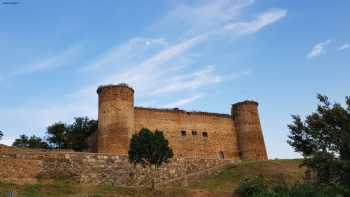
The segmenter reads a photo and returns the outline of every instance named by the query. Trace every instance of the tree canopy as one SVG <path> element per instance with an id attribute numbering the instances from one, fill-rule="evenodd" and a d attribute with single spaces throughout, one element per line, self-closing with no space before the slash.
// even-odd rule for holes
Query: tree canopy
<path id="1" fill-rule="evenodd" d="M 330 103 L 327 96 L 319 95 L 318 96 L 319 103 L 316 111 L 309 115 L 303 120 L 299 115 L 293 115 L 293 122 L 288 125 L 290 132 L 288 143 L 298 152 L 302 153 L 305 158 L 304 164 L 315 173 L 319 182 L 324 183 L 332 183 L 332 182 L 344 184 L 350 186 L 350 97 L 345 97 L 345 107 L 338 103 Z"/>
<path id="2" fill-rule="evenodd" d="M 48 136 L 47 139 L 50 144 L 54 147 L 59 149 L 67 147 L 67 127 L 64 123 L 58 122 L 59 123 L 55 123 L 47 128 L 47 132 Z"/>
<path id="3" fill-rule="evenodd" d="M 22 135 L 16 139 L 12 146 L 18 147 L 35 148 L 49 148 L 68 149 L 72 149 L 78 151 L 83 151 L 88 148 L 88 144 L 87 140 L 90 135 L 98 129 L 98 121 L 96 120 L 90 119 L 86 117 L 79 117 L 74 119 L 74 122 L 71 124 L 67 124 L 60 122 L 55 123 L 51 125 L 47 128 L 47 135 L 45 139 L 34 136 L 28 137 L 30 136 Z"/>
<path id="4" fill-rule="evenodd" d="M 133 135 L 131 139 L 128 153 L 129 157 L 129 161 L 134 164 L 139 164 L 143 166 L 143 167 L 147 166 L 151 167 L 153 164 L 156 168 L 169 161 L 169 159 L 173 157 L 173 152 L 169 145 L 168 141 L 164 136 L 163 132 L 157 130 L 153 132 L 146 128 L 142 128 L 139 133 Z"/>
<path id="5" fill-rule="evenodd" d="M 48 127 L 47 131 L 48 137 L 47 139 L 51 146 L 55 148 L 64 149 L 72 149 L 78 151 L 82 151 L 87 149 L 88 147 L 87 139 L 91 134 L 97 130 L 98 126 L 98 121 L 90 119 L 86 117 L 77 117 L 71 125 L 67 125 L 63 123 L 59 122 L 52 125 Z"/>
<path id="6" fill-rule="evenodd" d="M 24 135 L 20 135 L 20 137 L 16 139 L 15 140 L 12 146 L 20 148 L 39 148 L 46 149 L 49 147 L 47 142 L 46 142 L 41 138 L 34 135 L 29 137 L 23 134 Z"/>
<path id="7" fill-rule="evenodd" d="M 0 129 L 0 141 L 2 139 L 3 135 L 4 135 L 2 131 Z"/>

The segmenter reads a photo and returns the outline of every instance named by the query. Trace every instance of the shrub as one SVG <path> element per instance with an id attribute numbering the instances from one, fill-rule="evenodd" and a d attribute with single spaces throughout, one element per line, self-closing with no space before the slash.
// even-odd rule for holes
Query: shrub
<path id="1" fill-rule="evenodd" d="M 339 185 L 333 184 L 323 185 L 312 183 L 304 182 L 306 183 L 298 183 L 290 187 L 282 181 L 283 182 L 278 182 L 268 183 L 268 181 L 262 177 L 249 177 L 251 178 L 246 178 L 240 183 L 238 188 L 234 192 L 235 196 L 242 197 L 335 197 L 335 196 L 339 197 L 343 197 L 350 196 L 349 191 L 344 187 Z"/>
<path id="2" fill-rule="evenodd" d="M 238 187 L 235 191 L 235 194 L 240 197 L 244 197 L 261 196 L 267 192 L 267 184 L 265 179 L 261 177 L 246 177 L 248 178 L 244 178 L 243 181 L 241 181 Z"/>

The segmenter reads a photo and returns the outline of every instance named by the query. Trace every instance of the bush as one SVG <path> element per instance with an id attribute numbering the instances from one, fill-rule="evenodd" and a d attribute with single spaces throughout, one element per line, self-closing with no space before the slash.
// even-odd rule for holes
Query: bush
<path id="1" fill-rule="evenodd" d="M 243 197 L 328 197 L 332 196 L 343 197 L 350 196 L 350 193 L 343 187 L 339 185 L 331 184 L 326 185 L 322 185 L 311 183 L 299 183 L 294 185 L 290 187 L 282 181 L 282 182 L 267 183 L 269 182 L 262 177 L 249 177 L 251 178 L 246 178 L 240 183 L 238 188 L 234 191 L 234 196 Z"/>
<path id="2" fill-rule="evenodd" d="M 261 177 L 248 177 L 243 179 L 236 190 L 235 189 L 235 194 L 240 197 L 244 197 L 259 196 L 266 193 L 267 191 L 268 186 L 267 185 L 266 180 Z"/>

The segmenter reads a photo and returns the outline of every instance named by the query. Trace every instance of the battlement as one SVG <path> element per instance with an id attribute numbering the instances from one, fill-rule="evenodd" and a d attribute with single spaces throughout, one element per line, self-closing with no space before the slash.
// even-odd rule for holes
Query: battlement
<path id="1" fill-rule="evenodd" d="M 259 105 L 258 102 L 251 100 L 244 100 L 246 101 L 239 102 L 232 104 L 232 108 L 237 107 L 243 105 L 254 105 L 258 106 Z"/>
<path id="2" fill-rule="evenodd" d="M 188 111 L 177 108 L 153 108 L 141 107 L 137 106 L 136 108 L 135 106 L 135 110 L 145 110 L 157 112 L 167 112 L 180 113 L 184 113 L 189 115 L 193 114 L 194 115 L 202 115 L 215 116 L 222 117 L 231 118 L 231 115 L 229 114 L 215 113 L 211 112 L 197 111 Z"/>
<path id="3" fill-rule="evenodd" d="M 118 84 L 102 85 L 98 87 L 97 92 L 98 94 L 104 89 L 121 88 L 127 88 L 133 91 L 134 93 L 134 89 L 131 86 L 126 83 L 120 83 Z"/>

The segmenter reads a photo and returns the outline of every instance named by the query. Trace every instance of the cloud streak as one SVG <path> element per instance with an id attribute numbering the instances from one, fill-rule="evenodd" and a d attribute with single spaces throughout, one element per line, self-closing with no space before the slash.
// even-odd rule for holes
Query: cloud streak
<path id="1" fill-rule="evenodd" d="M 250 21 L 246 22 L 239 22 L 226 24 L 224 27 L 224 30 L 229 33 L 232 33 L 240 35 L 252 33 L 254 33 L 271 24 L 283 18 L 287 15 L 287 11 L 286 10 L 278 9 L 271 9 L 267 11 L 266 11 L 258 16 L 255 20 Z"/>
<path id="2" fill-rule="evenodd" d="M 331 40 L 327 40 L 323 42 L 321 42 L 316 44 L 307 55 L 306 57 L 309 59 L 315 58 L 320 56 L 326 53 L 326 47 L 331 44 L 332 41 Z"/>
<path id="3" fill-rule="evenodd" d="M 239 19 L 244 8 L 253 4 L 253 0 L 237 0 L 233 1 L 223 0 L 215 1 L 200 1 L 206 3 L 191 5 L 183 5 L 170 12 L 164 21 L 172 20 L 185 22 L 186 28 L 177 28 L 182 32 L 173 39 L 158 37 L 135 37 L 120 45 L 112 47 L 93 58 L 90 61 L 80 74 L 95 76 L 88 81 L 95 80 L 87 86 L 83 86 L 73 94 L 62 96 L 62 106 L 40 104 L 31 108 L 15 109 L 8 109 L 4 120 L 16 119 L 24 124 L 17 127 L 40 129 L 58 120 L 71 121 L 72 117 L 84 115 L 96 118 L 97 110 L 96 87 L 102 84 L 112 84 L 122 82 L 128 83 L 134 87 L 136 104 L 141 103 L 149 103 L 158 107 L 182 107 L 199 100 L 206 94 L 207 88 L 246 76 L 250 73 L 246 71 L 237 73 L 233 71 L 228 73 L 220 73 L 220 65 L 211 65 L 207 63 L 197 63 L 195 58 L 191 55 L 194 50 L 198 49 L 197 53 L 201 52 L 200 46 L 219 40 L 223 41 L 233 37 L 241 38 L 246 35 L 254 34 L 287 16 L 287 11 L 280 9 L 269 9 L 259 14 L 254 18 L 246 20 Z M 29 65 L 18 71 L 13 75 L 22 75 L 54 69 L 67 65 L 80 52 L 78 48 L 72 48 L 38 62 Z M 174 94 L 179 95 L 181 99 L 165 104 L 160 99 L 164 97 L 170 97 Z M 173 32 L 164 30 L 167 34 Z M 29 123 L 27 117 L 31 117 Z M 168 24 L 178 27 L 172 23 Z"/>
<path id="4" fill-rule="evenodd" d="M 171 25 L 172 27 L 176 26 L 180 26 L 189 31 L 185 34 L 192 35 L 205 32 L 212 29 L 222 28 L 221 27 L 229 22 L 233 22 L 239 18 L 243 9 L 253 4 L 255 0 L 214 0 L 216 1 L 208 0 L 203 0 L 187 4 L 180 4 L 168 13 L 157 25 L 166 28 Z"/>
<path id="5" fill-rule="evenodd" d="M 336 50 L 341 51 L 342 51 L 350 48 L 350 44 L 346 43 L 347 44 L 344 44 Z"/>
<path id="6" fill-rule="evenodd" d="M 76 46 L 74 46 L 64 50 L 57 54 L 42 59 L 42 60 L 23 66 L 9 75 L 9 77 L 13 77 L 23 75 L 29 74 L 46 71 L 59 68 L 65 66 L 70 63 L 72 62 L 72 60 L 78 56 L 81 50 L 81 48 Z"/>
<path id="7" fill-rule="evenodd" d="M 163 38 L 153 38 L 135 37 L 123 44 L 103 53 L 100 57 L 96 58 L 92 63 L 85 67 L 85 71 L 94 71 L 102 69 L 107 67 L 114 66 L 119 66 L 114 64 L 117 63 L 124 65 L 127 64 L 131 64 L 136 59 L 140 58 L 140 54 L 147 52 L 145 51 L 151 47 L 165 46 L 169 43 Z"/>
<path id="8" fill-rule="evenodd" d="M 191 103 L 197 100 L 202 97 L 203 97 L 203 94 L 196 94 L 198 95 L 194 95 L 186 98 L 180 99 L 168 104 L 161 106 L 163 108 L 168 108 L 181 107 Z"/>
<path id="9" fill-rule="evenodd" d="M 150 57 L 135 65 L 131 66 L 124 66 L 105 77 L 99 84 L 109 84 L 125 82 L 133 86 L 140 97 L 152 95 L 163 95 L 178 92 L 184 90 L 191 90 L 204 86 L 221 83 L 229 78 L 215 73 L 214 72 L 214 67 L 210 66 L 205 68 L 200 71 L 190 72 L 184 74 L 180 72 L 188 68 L 188 65 L 182 65 L 178 63 L 179 60 L 188 58 L 188 54 L 193 48 L 211 40 L 213 38 L 217 39 L 219 34 L 219 36 L 236 35 L 241 36 L 257 32 L 263 28 L 281 19 L 286 16 L 287 11 L 279 9 L 271 9 L 259 15 L 254 20 L 234 23 L 229 23 L 216 30 L 208 30 L 207 32 L 198 34 L 175 44 L 171 45 L 161 50 Z M 98 64 L 94 63 L 92 65 L 102 65 L 106 63 L 113 65 L 120 65 L 119 59 L 112 56 L 117 53 L 115 52 L 108 52 L 97 62 L 103 62 Z M 115 57 L 124 56 L 128 56 L 129 52 L 127 53 L 123 52 Z M 126 46 L 122 45 L 121 47 L 116 47 L 118 51 Z M 96 84 L 89 88 L 90 91 L 98 85 Z M 132 43 L 132 40 L 127 43 Z"/>
<path id="10" fill-rule="evenodd" d="M 178 75 L 169 79 L 166 84 L 153 92 L 153 94 L 165 94 L 169 93 L 182 91 L 187 90 L 193 90 L 203 86 L 219 83 L 223 81 L 224 77 L 215 73 L 214 66 L 208 66 L 203 69 L 199 71 L 191 73 L 190 74 Z"/>

